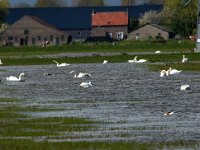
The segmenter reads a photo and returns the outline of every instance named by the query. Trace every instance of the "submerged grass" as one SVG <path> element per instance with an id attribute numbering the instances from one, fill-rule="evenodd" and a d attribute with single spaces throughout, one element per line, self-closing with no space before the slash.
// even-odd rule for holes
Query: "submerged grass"
<path id="1" fill-rule="evenodd" d="M 36 150 L 34 149 L 41 150 L 83 150 L 87 149 L 94 150 L 155 150 L 168 149 L 172 150 L 179 149 L 196 149 L 198 148 L 200 144 L 197 142 L 189 141 L 185 141 L 169 142 L 163 143 L 157 142 L 159 143 L 153 142 L 149 143 L 133 142 L 62 142 L 58 143 L 42 142 L 34 142 L 30 140 L 0 140 L 0 149 L 7 150 L 13 149 L 28 150 Z"/>
<path id="2" fill-rule="evenodd" d="M 62 142 L 62 138 L 70 140 L 74 138 L 79 138 L 77 133 L 77 137 L 70 136 L 70 132 L 82 132 L 87 131 L 96 130 L 98 122 L 82 118 L 70 118 L 60 117 L 38 118 L 33 118 L 25 114 L 31 107 L 25 107 L 20 103 L 25 101 L 24 100 L 10 99 L 4 99 L 0 98 L 0 103 L 3 103 L 0 108 L 0 125 L 1 123 L 0 132 L 0 149 L 5 150 L 19 149 L 22 150 L 51 150 L 60 150 L 64 149 L 71 150 L 81 150 L 85 149 L 98 150 L 102 150 L 106 149 L 113 150 L 143 150 L 168 149 L 173 149 L 182 148 L 186 149 L 193 148 L 200 148 L 200 142 L 190 141 L 162 142 L 150 142 L 146 143 L 133 141 L 121 142 L 110 142 L 112 141 L 104 142 L 100 142 L 96 141 L 92 142 Z M 61 139 L 61 142 L 49 142 L 48 139 L 52 140 L 57 139 Z M 119 137 L 126 137 L 130 135 L 125 133 L 126 134 L 120 134 Z M 38 108 L 32 108 L 36 110 L 40 108 Z"/>

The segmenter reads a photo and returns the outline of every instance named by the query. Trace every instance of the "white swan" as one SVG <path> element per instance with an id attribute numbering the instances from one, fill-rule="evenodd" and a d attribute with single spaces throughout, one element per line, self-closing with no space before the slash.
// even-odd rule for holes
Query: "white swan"
<path id="1" fill-rule="evenodd" d="M 160 54 L 162 52 L 160 51 L 155 51 L 156 54 Z"/>
<path id="2" fill-rule="evenodd" d="M 164 70 L 160 70 L 160 77 L 169 76 L 169 71 L 167 70 L 168 71 Z"/>
<path id="3" fill-rule="evenodd" d="M 68 66 L 71 65 L 67 63 L 63 63 L 59 64 L 57 61 L 53 60 L 53 63 L 54 61 L 57 65 L 57 67 L 61 67 Z"/>
<path id="4" fill-rule="evenodd" d="M 190 85 L 186 84 L 185 85 L 181 85 L 180 91 L 181 90 L 185 91 L 186 90 L 190 90 Z"/>
<path id="5" fill-rule="evenodd" d="M 170 66 L 169 70 L 168 70 L 170 75 L 174 74 L 178 74 L 183 71 L 181 70 L 172 69 Z"/>
<path id="6" fill-rule="evenodd" d="M 3 64 L 1 58 L 0 61 L 0 65 L 2 65 Z"/>
<path id="7" fill-rule="evenodd" d="M 22 72 L 19 76 L 19 78 L 18 78 L 14 76 L 10 76 L 6 78 L 8 81 L 21 81 L 22 79 L 21 80 L 22 76 L 26 75 L 23 73 Z"/>
<path id="8" fill-rule="evenodd" d="M 108 61 L 106 60 L 104 60 L 103 63 L 104 64 L 108 63 Z"/>
<path id="9" fill-rule="evenodd" d="M 79 85 L 82 86 L 80 87 L 87 88 L 92 86 L 91 82 L 83 82 Z"/>
<path id="10" fill-rule="evenodd" d="M 137 56 L 135 56 L 133 60 L 128 60 L 128 63 L 133 63 L 137 61 Z"/>
<path id="11" fill-rule="evenodd" d="M 53 74 L 49 73 L 44 73 L 44 76 L 51 76 Z"/>
<path id="12" fill-rule="evenodd" d="M 188 58 L 184 57 L 186 56 L 184 55 L 183 54 L 182 63 L 187 63 L 188 62 Z"/>
<path id="13" fill-rule="evenodd" d="M 148 61 L 149 60 L 143 59 L 141 59 L 137 60 L 137 56 L 135 56 L 134 61 L 135 59 L 135 63 L 144 63 Z"/>
<path id="14" fill-rule="evenodd" d="M 78 78 L 91 77 L 91 74 L 87 73 L 84 73 L 80 72 L 77 76 L 75 73 L 74 78 Z"/>
<path id="15" fill-rule="evenodd" d="M 166 116 L 171 115 L 173 115 L 176 113 L 172 112 L 167 112 L 163 114 Z"/>

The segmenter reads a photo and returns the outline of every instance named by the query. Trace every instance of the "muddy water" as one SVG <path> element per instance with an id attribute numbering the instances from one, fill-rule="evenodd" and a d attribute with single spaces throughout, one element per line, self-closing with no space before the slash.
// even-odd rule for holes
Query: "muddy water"
<path id="1" fill-rule="evenodd" d="M 70 133 L 75 137 L 78 135 L 77 139 L 73 139 L 78 141 L 89 140 L 125 140 L 148 141 L 164 141 L 187 140 L 200 140 L 200 76 L 198 72 L 186 72 L 184 71 L 180 74 L 162 78 L 159 77 L 159 72 L 152 72 L 140 64 L 117 63 L 115 64 L 85 64 L 71 65 L 67 67 L 59 68 L 54 65 L 45 66 L 1 67 L 0 76 L 1 81 L 0 88 L 0 97 L 4 97 L 26 99 L 24 106 L 37 106 L 43 108 L 56 108 L 56 111 L 40 112 L 26 112 L 34 117 L 53 117 L 58 116 L 91 118 L 99 121 L 103 121 L 106 123 L 100 126 L 98 131 L 85 132 L 79 133 Z M 6 81 L 6 77 L 12 75 L 18 76 L 21 72 L 25 72 L 24 82 L 10 82 Z M 87 72 L 91 74 L 92 78 L 76 79 L 69 72 L 73 70 L 77 72 Z M 79 84 L 84 81 L 91 81 L 93 86 L 86 89 L 81 88 Z M 191 85 L 191 90 L 187 91 L 180 91 L 181 84 L 187 84 Z M 163 116 L 166 111 L 173 111 L 176 113 L 171 116 Z M 50 76 L 43 76 L 45 72 L 53 74 Z M 66 141 L 69 139 L 61 139 Z"/>

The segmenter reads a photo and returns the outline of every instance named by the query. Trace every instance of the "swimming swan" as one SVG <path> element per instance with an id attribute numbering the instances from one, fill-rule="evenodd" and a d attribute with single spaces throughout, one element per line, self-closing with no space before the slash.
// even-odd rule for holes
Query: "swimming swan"
<path id="1" fill-rule="evenodd" d="M 181 85 L 181 86 L 180 90 L 185 91 L 186 90 L 190 90 L 190 85 L 186 84 L 185 85 Z"/>
<path id="2" fill-rule="evenodd" d="M 183 54 L 182 63 L 187 63 L 189 61 L 188 58 L 184 57 L 186 56 L 184 55 Z"/>
<path id="3" fill-rule="evenodd" d="M 91 82 L 83 82 L 79 85 L 84 88 L 88 88 L 88 87 L 92 86 Z"/>
<path id="4" fill-rule="evenodd" d="M 91 74 L 87 73 L 84 73 L 80 72 L 77 76 L 75 73 L 74 78 L 78 78 L 91 77 Z"/>
<path id="5" fill-rule="evenodd" d="M 164 70 L 160 70 L 160 77 L 169 76 L 169 71 L 167 70 L 168 71 Z"/>
<path id="6" fill-rule="evenodd" d="M 8 82 L 9 81 L 21 81 L 22 79 L 20 78 L 26 74 L 22 73 L 18 76 L 20 77 L 18 78 L 14 76 L 10 76 L 6 78 Z"/>
<path id="7" fill-rule="evenodd" d="M 57 61 L 53 60 L 53 63 L 54 61 L 57 65 L 57 67 L 61 67 L 68 66 L 71 65 L 67 63 L 63 63 L 59 64 Z"/>
<path id="8" fill-rule="evenodd" d="M 174 74 L 178 74 L 183 71 L 181 70 L 172 69 L 170 66 L 169 70 L 168 70 L 170 75 Z"/>

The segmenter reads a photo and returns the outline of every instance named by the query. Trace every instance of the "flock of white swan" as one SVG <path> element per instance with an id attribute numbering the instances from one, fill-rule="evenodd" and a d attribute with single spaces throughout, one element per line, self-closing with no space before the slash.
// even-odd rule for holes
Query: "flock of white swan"
<path id="1" fill-rule="evenodd" d="M 176 75 L 182 72 L 182 70 L 180 70 L 172 69 L 171 67 L 167 70 L 160 70 L 160 77 L 163 77 L 171 75 Z M 74 74 L 74 78 L 86 78 L 91 77 L 91 74 L 87 73 L 79 72 L 77 75 L 75 71 L 71 71 L 70 74 Z M 19 77 L 11 76 L 7 77 L 6 80 L 9 81 L 22 81 L 22 76 L 25 76 L 25 73 L 20 73 Z M 148 61 L 149 60 L 143 59 L 141 59 L 137 60 L 137 56 L 135 56 L 133 60 L 128 60 L 128 63 L 144 63 Z M 92 86 L 92 83 L 90 82 L 81 82 L 79 86 L 83 88 L 88 88 Z M 54 64 L 55 62 L 57 67 L 63 67 L 68 66 L 71 64 L 65 63 L 58 63 L 57 61 L 53 60 Z M 181 85 L 180 91 L 181 90 L 188 90 L 190 89 L 190 85 L 187 84 Z M 189 62 L 188 58 L 184 57 L 186 56 L 184 55 L 183 54 L 182 63 L 187 63 Z M 173 112 L 167 112 L 163 115 L 172 115 L 175 113 Z M 108 60 L 104 60 L 103 63 L 103 64 L 107 64 L 108 62 Z M 46 76 L 48 76 L 52 74 L 46 73 L 43 74 Z M 3 64 L 0 58 L 0 65 L 2 65 Z M 161 53 L 160 51 L 156 51 L 155 53 Z"/>

